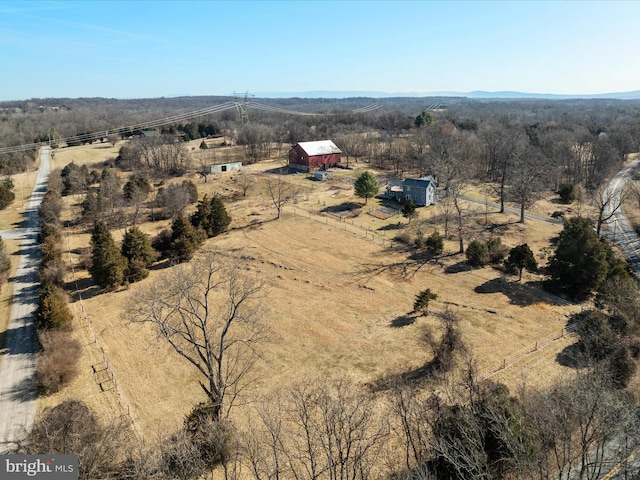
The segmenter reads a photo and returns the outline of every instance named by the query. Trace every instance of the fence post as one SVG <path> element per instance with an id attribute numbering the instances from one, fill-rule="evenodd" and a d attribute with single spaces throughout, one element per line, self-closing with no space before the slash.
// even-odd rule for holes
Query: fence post
<path id="1" fill-rule="evenodd" d="M 506 369 L 506 359 L 503 359 L 503 364 L 502 369 Z"/>

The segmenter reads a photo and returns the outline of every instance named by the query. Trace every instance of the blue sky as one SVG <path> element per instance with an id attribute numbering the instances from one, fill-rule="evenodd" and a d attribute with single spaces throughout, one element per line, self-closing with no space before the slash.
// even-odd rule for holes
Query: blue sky
<path id="1" fill-rule="evenodd" d="M 94 97 L 136 98 L 178 95 L 226 95 L 234 92 L 377 91 L 392 93 L 487 90 L 492 91 L 510 90 L 534 93 L 587 94 L 640 90 L 640 2 L 636 1 L 382 1 L 321 1 L 301 0 L 279 1 L 44 1 L 16 2 L 0 0 L 0 100 L 52 97 Z"/>

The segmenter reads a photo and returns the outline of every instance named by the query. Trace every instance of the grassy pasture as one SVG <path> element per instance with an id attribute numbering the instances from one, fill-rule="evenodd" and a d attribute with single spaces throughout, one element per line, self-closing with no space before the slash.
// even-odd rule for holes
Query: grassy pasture
<path id="1" fill-rule="evenodd" d="M 525 274 L 522 286 L 514 287 L 494 268 L 471 270 L 464 266 L 464 256 L 457 254 L 457 238 L 447 239 L 442 263 L 417 264 L 408 248 L 392 241 L 398 233 L 439 230 L 440 206 L 419 208 L 419 217 L 409 224 L 401 215 L 383 221 L 367 213 L 381 205 L 381 201 L 371 198 L 367 204 L 353 196 L 352 179 L 369 164 L 351 162 L 353 170 L 335 169 L 327 182 L 312 182 L 305 173 L 284 176 L 299 193 L 284 209 L 280 221 L 273 221 L 276 213 L 264 185 L 285 162 L 286 151 L 280 156 L 241 169 L 252 181 L 246 198 L 242 196 L 238 171 L 210 176 L 205 184 L 197 174 L 187 177 L 198 185 L 199 195 L 218 193 L 231 200 L 226 206 L 233 218 L 230 232 L 208 241 L 205 248 L 216 249 L 247 261 L 247 268 L 269 284 L 263 318 L 273 332 L 253 373 L 254 380 L 250 394 L 254 400 L 281 390 L 291 383 L 319 376 L 331 378 L 347 377 L 362 384 L 416 369 L 431 359 L 421 337 L 424 329 L 435 325 L 434 315 L 407 320 L 416 293 L 428 287 L 438 295 L 430 310 L 435 313 L 450 309 L 461 316 L 464 340 L 482 372 L 494 369 L 505 359 L 530 350 L 537 341 L 561 330 L 570 314 L 581 307 L 555 305 L 537 294 L 541 275 Z M 164 272 L 161 268 L 153 270 L 149 279 L 113 293 L 99 293 L 81 264 L 82 251 L 89 245 L 89 233 L 81 228 L 69 230 L 67 262 L 76 270 L 67 283 L 75 318 L 74 333 L 84 345 L 80 377 L 60 394 L 40 400 L 40 406 L 53 405 L 68 397 L 82 398 L 105 417 L 121 414 L 125 402 L 145 437 L 152 439 L 178 426 L 195 403 L 205 400 L 193 369 L 153 335 L 149 328 L 125 323 L 121 316 L 137 293 Z M 562 226 L 529 219 L 525 225 L 517 224 L 517 214 L 486 213 L 484 204 L 468 203 L 467 242 L 489 222 L 509 247 L 528 242 L 541 265 L 545 263 L 545 249 Z M 526 384 L 546 386 L 566 370 L 554 361 L 556 353 L 576 339 L 565 336 L 494 376 L 515 390 L 526 375 Z M 60 168 L 72 161 L 91 166 L 117 155 L 118 146 L 96 145 L 57 150 L 53 166 Z M 101 363 L 104 351 L 119 385 L 103 392 L 97 382 L 102 378 L 92 368 Z M 534 205 L 537 215 L 547 215 L 559 207 L 550 200 L 542 200 Z M 360 204 L 359 215 L 342 219 L 335 212 L 354 203 Z M 215 164 L 226 148 L 230 162 L 241 158 L 237 148 L 221 147 L 216 149 Z M 165 221 L 139 225 L 153 236 L 169 223 Z M 67 197 L 67 217 L 71 218 L 81 198 Z M 200 151 L 196 140 L 187 146 L 193 156 L 210 154 L 211 149 Z M 237 418 L 246 418 L 249 405 L 237 409 Z M 112 231 L 117 242 L 122 237 L 123 229 Z"/>

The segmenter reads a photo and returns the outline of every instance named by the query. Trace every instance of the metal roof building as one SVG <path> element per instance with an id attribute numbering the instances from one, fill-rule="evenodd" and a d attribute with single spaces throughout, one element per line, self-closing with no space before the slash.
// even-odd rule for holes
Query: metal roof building
<path id="1" fill-rule="evenodd" d="M 341 150 L 330 140 L 321 140 L 323 141 L 300 142 L 295 145 L 289 152 L 289 167 L 306 172 L 327 168 L 341 163 Z"/>

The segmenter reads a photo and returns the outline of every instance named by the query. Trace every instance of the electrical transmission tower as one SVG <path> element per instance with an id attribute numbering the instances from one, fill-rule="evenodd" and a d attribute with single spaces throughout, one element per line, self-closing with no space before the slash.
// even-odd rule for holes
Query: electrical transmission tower
<path id="1" fill-rule="evenodd" d="M 253 97 L 254 95 L 248 93 L 248 91 L 244 93 L 242 98 L 234 90 L 235 105 L 240 117 L 243 124 L 248 124 L 249 120 L 247 110 L 246 108 L 249 101 L 249 97 Z"/>

